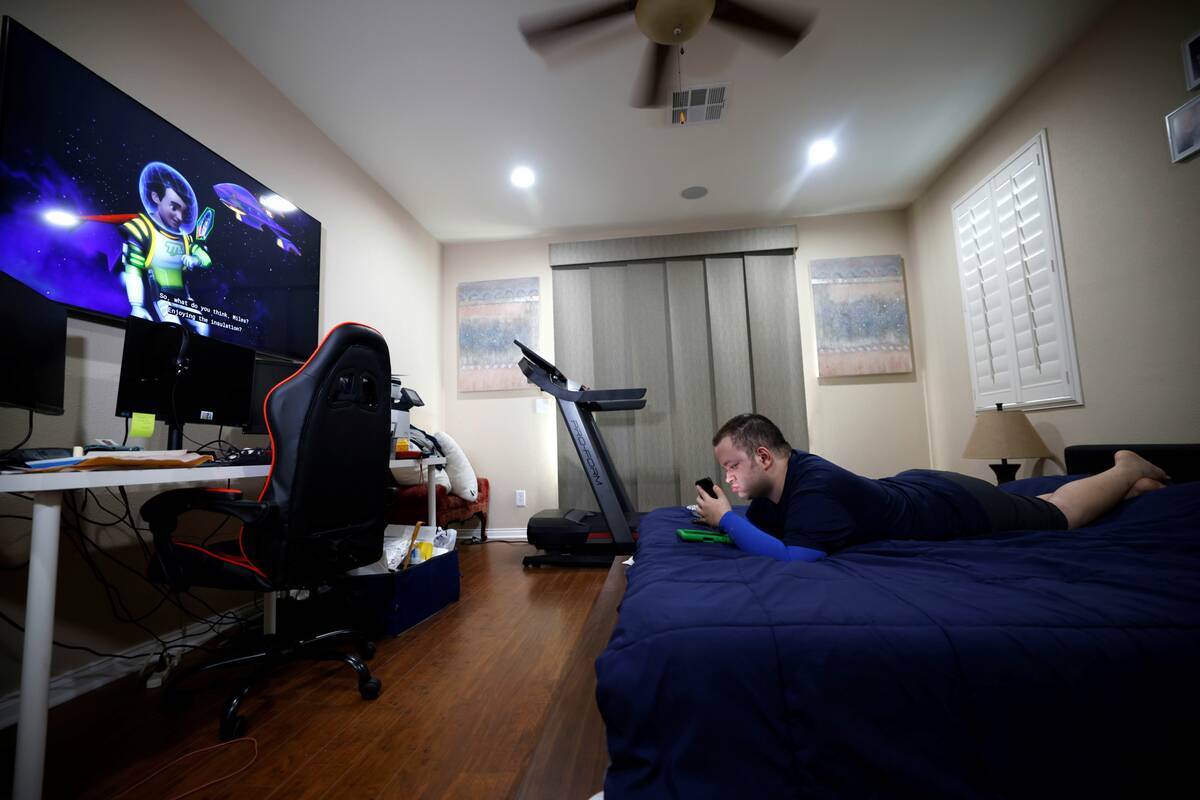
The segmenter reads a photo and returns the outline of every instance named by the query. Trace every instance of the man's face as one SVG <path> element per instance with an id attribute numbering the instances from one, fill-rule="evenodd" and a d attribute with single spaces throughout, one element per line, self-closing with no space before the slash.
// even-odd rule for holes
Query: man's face
<path id="1" fill-rule="evenodd" d="M 714 449 L 715 456 L 724 471 L 724 479 L 734 493 L 745 500 L 770 495 L 771 483 L 761 463 L 761 459 L 754 454 L 737 449 L 729 437 L 723 437 Z"/>
<path id="2" fill-rule="evenodd" d="M 173 188 L 167 187 L 161 197 L 155 192 L 150 193 L 151 200 L 156 204 L 155 216 L 161 224 L 169 230 L 178 231 L 188 207 Z"/>

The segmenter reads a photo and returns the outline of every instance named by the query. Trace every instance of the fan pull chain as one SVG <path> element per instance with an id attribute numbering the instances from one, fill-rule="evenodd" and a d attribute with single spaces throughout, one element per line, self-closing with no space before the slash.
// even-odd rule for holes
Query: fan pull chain
<path id="1" fill-rule="evenodd" d="M 679 57 L 677 61 L 677 88 L 678 92 L 682 93 L 682 58 L 685 53 L 685 49 L 680 46 L 679 53 Z M 687 114 L 686 107 L 679 110 L 679 124 L 686 124 Z"/>

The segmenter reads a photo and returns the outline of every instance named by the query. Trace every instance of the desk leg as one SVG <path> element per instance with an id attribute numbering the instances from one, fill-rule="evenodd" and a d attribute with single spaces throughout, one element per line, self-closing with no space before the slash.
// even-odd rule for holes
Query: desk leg
<path id="1" fill-rule="evenodd" d="M 17 800 L 35 800 L 41 798 L 46 741 L 53 629 L 60 530 L 62 492 L 39 492 L 34 497 L 19 705 L 18 729 L 13 797 Z"/>
<path id="2" fill-rule="evenodd" d="M 435 466 L 429 464 L 426 468 L 427 500 L 427 525 L 431 526 L 435 531 L 437 526 L 436 515 L 436 486 L 434 482 L 434 476 Z"/>

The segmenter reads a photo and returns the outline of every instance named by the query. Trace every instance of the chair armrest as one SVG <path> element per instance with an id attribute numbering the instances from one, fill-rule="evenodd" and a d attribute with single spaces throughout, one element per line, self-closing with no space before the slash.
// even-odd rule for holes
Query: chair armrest
<path id="1" fill-rule="evenodd" d="M 191 510 L 202 510 L 225 514 L 238 519 L 245 525 L 258 524 L 266 518 L 270 508 L 268 504 L 242 500 L 242 491 L 235 489 L 197 488 L 170 490 L 156 495 L 142 506 L 140 514 L 156 534 L 161 529 L 167 536 L 175 530 L 179 516 Z"/>
<path id="2" fill-rule="evenodd" d="M 179 517 L 188 511 L 201 510 L 224 514 L 239 520 L 245 525 L 255 525 L 261 523 L 274 513 L 274 508 L 266 503 L 242 500 L 242 490 L 218 488 L 188 488 L 170 490 L 156 495 L 142 505 L 140 514 L 152 531 L 156 553 L 165 572 L 174 585 L 182 578 L 176 565 L 175 550 L 172 535 L 177 527 Z"/>

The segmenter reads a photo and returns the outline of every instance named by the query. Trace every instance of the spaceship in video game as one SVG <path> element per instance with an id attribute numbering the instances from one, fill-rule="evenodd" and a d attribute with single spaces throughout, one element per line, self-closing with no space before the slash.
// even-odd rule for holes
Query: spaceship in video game
<path id="1" fill-rule="evenodd" d="M 300 256 L 300 249 L 291 241 L 289 232 L 276 222 L 271 211 L 263 207 L 250 191 L 240 185 L 232 183 L 222 183 L 212 186 L 220 202 L 233 212 L 237 220 L 257 230 L 267 229 L 276 236 L 276 245 L 287 252 Z"/>

